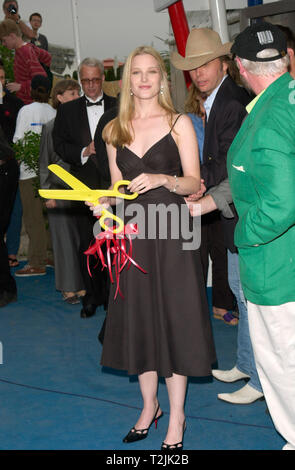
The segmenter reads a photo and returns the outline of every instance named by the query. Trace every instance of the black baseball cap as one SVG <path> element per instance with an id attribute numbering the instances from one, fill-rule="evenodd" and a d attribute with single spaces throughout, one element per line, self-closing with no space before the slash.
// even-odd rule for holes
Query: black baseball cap
<path id="1" fill-rule="evenodd" d="M 31 83 L 31 87 L 33 90 L 37 90 L 40 87 L 44 88 L 47 91 L 45 92 L 49 92 L 51 89 L 51 85 L 50 80 L 46 77 L 42 75 L 36 75 L 32 78 Z"/>
<path id="2" fill-rule="evenodd" d="M 285 34 L 277 26 L 267 22 L 261 22 L 249 26 L 235 38 L 234 42 L 231 48 L 231 53 L 236 55 L 241 58 L 256 62 L 266 62 L 275 61 L 287 55 L 287 42 Z M 266 49 L 274 49 L 279 52 L 275 56 L 264 58 L 257 57 L 257 53 Z"/>

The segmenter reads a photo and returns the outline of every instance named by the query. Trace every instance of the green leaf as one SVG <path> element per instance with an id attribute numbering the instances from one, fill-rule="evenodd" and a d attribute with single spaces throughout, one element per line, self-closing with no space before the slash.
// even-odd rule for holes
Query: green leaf
<path id="1" fill-rule="evenodd" d="M 36 184 L 36 189 L 39 189 L 39 159 L 40 143 L 41 135 L 38 134 L 31 131 L 25 133 L 23 138 L 13 144 L 13 148 L 15 152 L 15 158 L 26 165 L 27 168 L 33 170 L 38 176 Z"/>

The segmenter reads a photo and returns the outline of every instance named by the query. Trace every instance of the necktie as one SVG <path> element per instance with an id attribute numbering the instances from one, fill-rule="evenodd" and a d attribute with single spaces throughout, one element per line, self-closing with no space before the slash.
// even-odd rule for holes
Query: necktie
<path id="1" fill-rule="evenodd" d="M 90 101 L 86 99 L 86 105 L 87 107 L 92 106 L 102 106 L 103 100 L 103 99 L 102 97 L 99 101 L 95 102 L 90 102 Z"/>

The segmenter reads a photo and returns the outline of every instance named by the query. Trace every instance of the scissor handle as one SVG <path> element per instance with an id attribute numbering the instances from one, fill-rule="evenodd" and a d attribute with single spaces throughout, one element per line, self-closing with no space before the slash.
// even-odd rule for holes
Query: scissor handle
<path id="1" fill-rule="evenodd" d="M 122 193 L 119 191 L 119 187 L 122 186 L 128 186 L 130 183 L 130 181 L 126 180 L 118 180 L 114 185 L 112 191 L 113 192 L 115 193 L 114 196 L 120 197 L 122 198 L 131 200 L 136 198 L 138 195 L 139 194 L 135 192 L 135 193 L 129 195 L 124 193 Z"/>
<path id="2" fill-rule="evenodd" d="M 110 227 L 107 226 L 104 222 L 104 220 L 109 218 L 114 220 L 116 223 L 118 227 L 112 230 L 114 234 L 115 234 L 122 231 L 124 228 L 124 224 L 123 220 L 106 209 L 103 209 L 100 217 L 99 222 L 102 228 L 107 231 Z"/>

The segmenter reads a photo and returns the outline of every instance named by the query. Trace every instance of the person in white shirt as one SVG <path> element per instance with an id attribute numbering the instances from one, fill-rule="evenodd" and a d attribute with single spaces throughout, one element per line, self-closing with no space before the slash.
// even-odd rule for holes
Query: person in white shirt
<path id="1" fill-rule="evenodd" d="M 43 204 L 40 198 L 36 194 L 36 188 L 37 174 L 23 162 L 20 163 L 20 191 L 23 210 L 23 217 L 25 228 L 29 238 L 28 259 L 28 264 L 22 269 L 15 272 L 15 275 L 22 277 L 44 275 L 46 274 L 47 255 L 47 236 L 43 211 Z M 23 139 L 26 133 L 31 131 L 37 134 L 41 134 L 43 125 L 55 117 L 56 111 L 48 103 L 51 85 L 47 77 L 37 75 L 33 77 L 31 84 L 31 92 L 33 103 L 23 106 L 18 114 L 15 133 L 13 139 L 13 143 Z"/>

